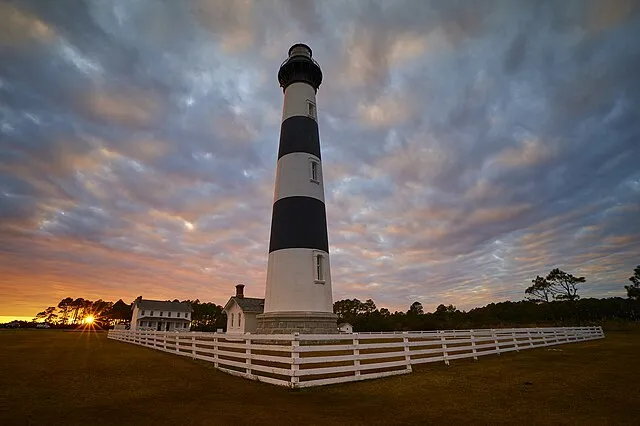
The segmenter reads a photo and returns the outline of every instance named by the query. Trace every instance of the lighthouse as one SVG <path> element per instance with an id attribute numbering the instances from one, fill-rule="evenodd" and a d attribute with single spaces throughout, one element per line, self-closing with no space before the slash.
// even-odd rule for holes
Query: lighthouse
<path id="1" fill-rule="evenodd" d="M 324 197 L 323 174 L 317 116 L 316 93 L 322 81 L 322 74 L 319 64 L 312 58 L 312 50 L 306 44 L 295 44 L 289 49 L 288 57 L 281 65 L 278 74 L 278 79 L 284 93 L 284 99 L 274 193 L 265 296 L 264 313 L 257 316 L 258 324 L 257 333 L 272 334 L 286 334 L 294 332 L 317 334 L 337 333 L 337 317 L 333 313 L 333 305 L 325 201 Z"/>

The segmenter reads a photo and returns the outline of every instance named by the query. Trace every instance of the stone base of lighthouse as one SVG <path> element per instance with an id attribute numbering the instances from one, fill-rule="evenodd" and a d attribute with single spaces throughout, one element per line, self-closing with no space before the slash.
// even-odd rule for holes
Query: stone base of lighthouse
<path id="1" fill-rule="evenodd" d="M 302 312 L 292 311 L 290 312 L 270 312 L 257 315 L 257 327 L 256 334 L 290 334 L 294 333 L 307 334 L 338 334 L 337 321 L 337 315 L 325 312 Z"/>

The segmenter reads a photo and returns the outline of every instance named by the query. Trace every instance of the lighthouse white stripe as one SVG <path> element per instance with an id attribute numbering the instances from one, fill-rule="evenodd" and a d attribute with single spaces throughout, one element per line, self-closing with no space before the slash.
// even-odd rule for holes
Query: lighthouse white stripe
<path id="1" fill-rule="evenodd" d="M 313 103 L 314 108 L 316 104 L 315 89 L 309 84 L 301 82 L 291 83 L 285 90 L 282 119 L 283 123 L 287 118 L 294 116 L 309 116 L 309 102 Z M 317 108 L 315 108 L 315 113 L 312 118 L 316 121 L 317 112 Z"/>
<path id="2" fill-rule="evenodd" d="M 305 196 L 315 198 L 324 203 L 324 190 L 322 180 L 322 166 L 319 158 L 313 155 L 306 153 L 291 153 L 279 158 L 277 165 L 276 180 L 274 196 L 274 202 L 285 197 L 300 196 Z M 311 161 L 317 162 L 318 172 L 318 182 L 311 181 Z"/>
<path id="3" fill-rule="evenodd" d="M 267 276 L 267 281 L 264 312 L 293 311 L 326 312 L 333 312 L 330 266 L 328 252 L 301 248 L 293 248 L 274 251 L 269 254 Z M 324 283 L 316 283 L 314 276 L 314 257 L 317 253 L 322 254 L 325 260 L 324 267 L 325 279 Z"/>

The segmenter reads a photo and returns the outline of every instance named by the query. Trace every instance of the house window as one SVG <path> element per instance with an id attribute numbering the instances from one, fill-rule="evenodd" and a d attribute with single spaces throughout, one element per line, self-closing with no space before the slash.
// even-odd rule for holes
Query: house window
<path id="1" fill-rule="evenodd" d="M 163 312 L 164 313 L 162 310 L 159 314 L 159 316 L 163 316 Z"/>
<path id="2" fill-rule="evenodd" d="M 234 315 L 236 314 L 232 313 L 231 316 L 231 327 L 234 327 Z"/>
<path id="3" fill-rule="evenodd" d="M 146 324 L 145 321 L 141 321 L 140 325 L 141 327 L 145 327 Z"/>
<path id="4" fill-rule="evenodd" d="M 319 183 L 320 179 L 320 167 L 319 162 L 314 159 L 310 159 L 310 179 L 312 182 Z"/>
<path id="5" fill-rule="evenodd" d="M 186 318 L 190 317 L 189 316 L 189 314 L 187 311 L 184 316 Z"/>
<path id="6" fill-rule="evenodd" d="M 150 316 L 153 316 L 154 315 L 154 311 L 150 311 Z"/>
<path id="7" fill-rule="evenodd" d="M 307 100 L 308 110 L 308 116 L 314 119 L 316 119 L 316 105 L 311 100 Z"/>
<path id="8" fill-rule="evenodd" d="M 145 310 L 142 310 L 142 311 L 141 315 L 144 316 L 145 314 Z"/>
<path id="9" fill-rule="evenodd" d="M 168 317 L 171 317 L 172 316 L 172 312 L 168 312 Z"/>
<path id="10" fill-rule="evenodd" d="M 325 258 L 323 254 L 318 253 L 314 255 L 314 269 L 315 281 L 319 283 L 325 283 Z"/>
<path id="11" fill-rule="evenodd" d="M 180 317 L 180 312 L 177 312 L 176 315 L 179 319 Z"/>
<path id="12" fill-rule="evenodd" d="M 242 315 L 240 312 L 238 315 L 238 326 L 240 329 L 241 325 L 241 321 Z"/>
<path id="13" fill-rule="evenodd" d="M 187 328 L 187 323 L 184 323 L 183 326 L 183 328 Z"/>

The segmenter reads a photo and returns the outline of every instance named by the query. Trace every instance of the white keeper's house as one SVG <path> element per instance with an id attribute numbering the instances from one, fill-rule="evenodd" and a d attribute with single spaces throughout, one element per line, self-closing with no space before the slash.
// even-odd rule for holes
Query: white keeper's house
<path id="1" fill-rule="evenodd" d="M 265 299 L 255 298 L 249 298 L 244 296 L 244 285 L 240 284 L 236 286 L 236 295 L 230 298 L 223 310 L 227 316 L 227 334 L 234 334 L 255 333 L 257 328 L 257 322 L 256 315 L 264 313 L 264 307 Z"/>
<path id="2" fill-rule="evenodd" d="M 190 331 L 191 318 L 193 310 L 190 304 L 177 301 L 172 301 L 144 300 L 140 295 L 132 304 L 132 317 L 130 330 L 135 331 L 167 331 L 186 332 Z"/>

